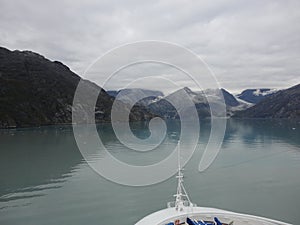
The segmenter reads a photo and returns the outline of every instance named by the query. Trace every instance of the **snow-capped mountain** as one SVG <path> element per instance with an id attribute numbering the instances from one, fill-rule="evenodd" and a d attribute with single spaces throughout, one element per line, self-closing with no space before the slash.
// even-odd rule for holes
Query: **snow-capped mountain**
<path id="1" fill-rule="evenodd" d="M 182 105 L 183 94 L 186 93 L 195 105 L 197 111 L 200 118 L 210 117 L 211 115 L 210 107 L 220 108 L 224 102 L 226 107 L 227 112 L 227 116 L 231 116 L 235 111 L 243 110 L 253 105 L 249 103 L 237 98 L 226 90 L 222 88 L 220 89 L 207 89 L 203 91 L 192 91 L 189 87 L 185 87 L 165 96 L 164 96 L 162 92 L 153 90 L 149 90 L 136 88 L 130 89 L 124 89 L 117 91 L 107 91 L 107 93 L 119 100 L 125 103 L 133 103 L 144 106 L 152 113 L 160 116 L 166 118 L 178 118 L 178 113 L 174 106 L 169 101 L 176 105 Z M 184 109 L 188 114 L 189 109 Z M 215 116 L 221 116 L 220 114 Z"/>
<path id="2" fill-rule="evenodd" d="M 243 110 L 251 106 L 251 104 L 248 104 L 235 98 L 236 97 L 224 89 L 209 89 L 202 91 L 193 91 L 186 87 L 176 91 L 165 97 L 155 101 L 155 102 L 148 105 L 149 110 L 153 113 L 161 116 L 165 118 L 177 118 L 178 116 L 176 110 L 172 104 L 167 100 L 171 98 L 173 103 L 177 103 L 177 105 L 180 105 L 184 91 L 194 103 L 200 118 L 210 117 L 211 112 L 210 111 L 210 107 L 221 107 L 223 103 L 225 102 L 227 113 L 228 116 L 232 115 L 234 111 Z M 222 98 L 224 98 L 224 102 L 223 102 Z M 220 116 L 219 114 L 215 116 Z"/>
<path id="3" fill-rule="evenodd" d="M 243 91 L 239 94 L 237 95 L 237 99 L 238 98 L 250 103 L 256 104 L 267 97 L 277 92 L 279 90 L 275 89 L 265 88 L 262 88 L 258 89 L 247 89 Z"/>
<path id="4" fill-rule="evenodd" d="M 246 118 L 279 118 L 300 119 L 300 83 L 290 88 L 283 90 L 278 91 L 275 93 L 267 95 L 265 98 L 252 107 L 240 112 L 235 113 L 235 117 Z"/>

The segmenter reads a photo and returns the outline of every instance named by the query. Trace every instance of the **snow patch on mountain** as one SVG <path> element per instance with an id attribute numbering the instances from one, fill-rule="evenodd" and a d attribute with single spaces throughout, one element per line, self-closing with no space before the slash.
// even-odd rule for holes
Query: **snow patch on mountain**
<path id="1" fill-rule="evenodd" d="M 253 91 L 253 95 L 258 96 L 264 96 L 272 94 L 278 91 L 277 89 L 271 89 L 267 91 L 263 91 L 260 89 L 255 89 L 257 90 Z"/>

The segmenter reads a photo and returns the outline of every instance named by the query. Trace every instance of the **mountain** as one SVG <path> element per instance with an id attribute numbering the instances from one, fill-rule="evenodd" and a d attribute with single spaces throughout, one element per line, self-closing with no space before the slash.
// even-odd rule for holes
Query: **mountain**
<path id="1" fill-rule="evenodd" d="M 225 103 L 228 106 L 235 107 L 241 104 L 234 96 L 235 95 L 233 95 L 226 90 L 222 88 L 221 87 L 221 91 L 223 95 Z"/>
<path id="2" fill-rule="evenodd" d="M 238 98 L 250 103 L 256 104 L 265 98 L 277 92 L 277 90 L 276 89 L 262 88 L 260 89 L 247 89 L 243 91 L 239 94 L 237 95 L 237 99 Z"/>
<path id="3" fill-rule="evenodd" d="M 224 89 L 216 90 L 218 89 L 209 89 L 202 91 L 196 91 L 198 92 L 193 91 L 187 87 L 178 90 L 163 98 L 159 99 L 148 105 L 149 110 L 153 113 L 165 118 L 179 118 L 176 110 L 173 106 L 167 99 L 172 99 L 172 102 L 176 102 L 179 106 L 182 100 L 182 96 L 185 92 L 193 102 L 200 118 L 210 117 L 211 112 L 210 111 L 210 106 L 217 107 L 222 107 L 222 98 L 224 98 L 225 106 L 226 104 L 227 115 L 232 115 L 234 111 L 238 110 L 242 110 L 250 106 L 249 105 L 237 100 L 234 96 Z M 184 109 L 188 111 L 190 109 Z M 215 116 L 221 116 L 220 114 Z"/>
<path id="4" fill-rule="evenodd" d="M 214 89 L 210 89 L 204 90 L 204 93 L 208 96 L 215 96 L 220 98 L 223 97 L 225 102 L 226 106 L 233 107 L 239 106 L 242 103 L 236 99 L 234 95 L 230 93 L 226 90 L 222 88 L 220 90 Z M 201 92 L 200 94 L 202 94 Z"/>
<path id="5" fill-rule="evenodd" d="M 29 51 L 11 51 L 5 48 L 0 47 L 0 128 L 17 127 L 27 127 L 56 124 L 72 123 L 72 106 L 74 94 L 77 86 L 81 78 L 73 72 L 65 65 L 57 61 L 51 61 L 36 53 Z M 102 89 L 95 84 L 86 80 L 85 83 L 88 89 L 100 92 L 96 105 L 95 111 L 98 113 L 95 116 L 96 122 L 110 121 L 110 112 L 114 99 L 110 96 Z M 131 109 L 130 120 L 141 120 L 150 115 L 146 109 L 138 107 Z M 119 102 L 118 106 L 128 111 L 126 104 Z M 85 100 L 88 101 L 88 92 Z"/>
<path id="6" fill-rule="evenodd" d="M 122 89 L 118 91 L 113 90 L 107 91 L 108 94 L 113 97 L 117 97 L 117 99 L 125 103 L 138 102 L 140 106 L 141 105 L 146 106 L 155 101 L 155 99 L 163 97 L 165 95 L 160 91 L 152 90 L 137 88 L 129 88 L 127 89 Z"/>
<path id="7" fill-rule="evenodd" d="M 178 113 L 176 109 L 172 104 L 181 106 L 182 97 L 184 93 L 187 93 L 189 97 L 194 102 L 193 97 L 194 99 L 196 94 L 186 87 L 182 89 L 180 89 L 162 98 L 160 98 L 155 101 L 151 103 L 147 106 L 152 113 L 158 115 L 163 118 L 170 119 L 177 119 L 179 118 Z"/>
<path id="8" fill-rule="evenodd" d="M 285 90 L 281 90 L 265 98 L 255 105 L 243 111 L 237 112 L 233 117 L 248 118 L 279 118 L 300 119 L 300 84 L 297 85 Z"/>

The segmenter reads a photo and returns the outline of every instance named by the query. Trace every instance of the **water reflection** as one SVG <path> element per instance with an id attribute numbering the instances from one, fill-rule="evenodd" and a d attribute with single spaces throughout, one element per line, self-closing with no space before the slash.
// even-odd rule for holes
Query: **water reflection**
<path id="1" fill-rule="evenodd" d="M 78 149 L 70 126 L 52 126 L 46 127 L 29 129 L 9 130 L 0 130 L 0 147 L 1 151 L 0 164 L 0 175 L 1 179 L 0 192 L 0 201 L 6 201 L 11 198 L 6 194 L 18 192 L 34 190 L 60 187 L 60 183 L 65 181 L 73 172 L 82 161 L 82 157 Z M 223 145 L 223 149 L 230 145 L 234 139 L 240 139 L 249 149 L 254 148 L 258 144 L 267 144 L 273 142 L 284 142 L 292 145 L 296 147 L 300 147 L 300 123 L 296 121 L 280 120 L 228 120 Z M 115 136 L 112 128 L 110 124 L 100 124 L 98 128 L 99 135 L 104 144 L 117 153 L 121 145 Z M 174 145 L 179 140 L 180 134 L 180 121 L 167 121 L 168 131 L 167 135 L 169 140 L 173 140 Z M 131 128 L 134 134 L 140 138 L 145 138 L 149 135 L 148 122 L 137 122 L 131 124 Z M 210 134 L 210 120 L 201 120 L 200 149 L 206 144 Z M 52 184 L 54 185 L 44 187 L 43 184 Z M 164 156 L 171 152 L 166 151 Z M 118 146 L 114 150 L 112 146 Z M 125 149 L 129 152 L 131 150 Z"/>
<path id="2" fill-rule="evenodd" d="M 76 146 L 73 136 L 71 127 L 67 126 L 59 127 L 46 127 L 29 129 L 9 130 L 0 130 L 0 147 L 1 151 L 0 164 L 0 175 L 1 179 L 0 192 L 0 201 L 6 201 L 15 200 L 19 198 L 29 198 L 44 195 L 46 189 L 50 189 L 59 188 L 66 179 L 71 176 L 77 165 L 81 162 L 82 158 Z M 39 194 L 31 195 L 32 192 Z"/>
<path id="3" fill-rule="evenodd" d="M 228 127 L 227 125 L 228 130 L 226 133 L 229 138 L 235 135 L 239 134 L 244 141 L 244 143 L 252 143 L 258 141 L 262 142 L 267 141 L 283 141 L 296 146 L 300 146 L 300 140 L 299 136 L 300 132 L 300 122 L 291 120 L 279 120 L 249 119 L 240 120 L 236 119 L 231 119 L 233 120 L 228 120 Z"/>
<path id="4" fill-rule="evenodd" d="M 154 186 L 135 188 L 119 186 L 100 177 L 90 169 L 84 161 L 76 145 L 71 126 L 56 126 L 31 129 L 9 130 L 0 130 L 0 224 L 22 224 L 25 219 L 27 224 L 70 224 L 77 225 L 85 223 L 94 224 L 105 223 L 118 224 L 121 218 L 124 225 L 131 225 L 143 216 L 164 207 L 166 202 L 171 200 L 175 190 L 176 181 L 172 179 Z M 186 179 L 186 186 L 190 193 L 192 200 L 200 205 L 218 207 L 235 211 L 255 214 L 283 220 L 296 224 L 300 219 L 298 211 L 300 207 L 300 179 L 299 175 L 300 163 L 300 126 L 298 122 L 279 120 L 228 120 L 224 141 L 220 152 L 216 160 L 210 168 L 202 174 L 197 171 L 199 161 L 210 134 L 210 120 L 202 120 L 200 130 L 201 134 L 197 151 L 185 169 Z M 141 153 L 124 148 L 116 139 L 110 124 L 102 124 L 97 127 L 100 137 L 112 154 L 121 160 L 130 162 L 139 159 L 138 163 L 145 164 L 162 159 L 170 153 L 164 146 L 158 151 L 154 151 L 147 154 Z M 169 147 L 176 144 L 180 137 L 180 121 L 169 121 L 165 147 Z M 131 128 L 137 137 L 146 138 L 148 134 L 147 123 L 132 123 Z"/>

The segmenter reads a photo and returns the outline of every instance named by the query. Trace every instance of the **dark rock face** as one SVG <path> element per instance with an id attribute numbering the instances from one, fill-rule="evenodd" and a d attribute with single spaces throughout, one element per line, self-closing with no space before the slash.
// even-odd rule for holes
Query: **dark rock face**
<path id="1" fill-rule="evenodd" d="M 77 86 L 81 78 L 66 66 L 60 62 L 55 61 L 53 62 L 36 53 L 28 51 L 12 51 L 0 47 L 0 128 L 19 127 L 25 127 L 68 123 L 72 123 L 72 107 L 74 94 Z M 95 89 L 100 92 L 95 110 L 97 112 L 95 116 L 96 122 L 110 121 L 110 113 L 114 98 L 110 96 L 102 89 L 92 82 L 85 81 L 88 86 Z M 139 108 L 136 108 L 131 111 L 130 120 L 140 120 L 147 116 L 147 111 Z M 120 103 L 120 107 L 126 108 L 126 104 Z M 141 116 L 144 112 L 145 115 Z"/>
<path id="2" fill-rule="evenodd" d="M 238 98 L 250 103 L 256 104 L 265 98 L 275 93 L 276 92 L 271 90 L 273 89 L 266 88 L 262 88 L 260 89 L 247 89 L 243 91 L 242 92 L 241 94 L 237 95 Z"/>
<path id="3" fill-rule="evenodd" d="M 243 111 L 237 112 L 234 117 L 255 118 L 277 118 L 300 119 L 300 84 L 292 87 L 288 89 L 279 91 L 267 97 L 254 106 L 247 109 Z"/>
<path id="4" fill-rule="evenodd" d="M 234 96 L 226 90 L 222 88 L 221 87 L 221 91 L 224 97 L 224 99 L 226 106 L 229 106 L 234 107 L 239 105 L 240 104 Z"/>

